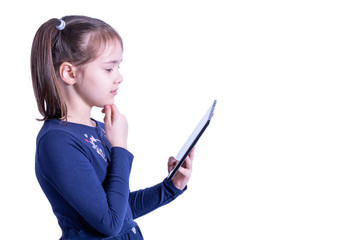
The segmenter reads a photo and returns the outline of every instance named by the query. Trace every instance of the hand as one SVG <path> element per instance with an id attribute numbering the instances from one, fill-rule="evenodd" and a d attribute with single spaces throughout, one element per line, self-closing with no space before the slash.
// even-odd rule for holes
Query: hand
<path id="1" fill-rule="evenodd" d="M 192 165 L 194 157 L 194 152 L 195 148 L 193 148 L 189 155 L 184 162 L 175 175 L 172 180 L 174 185 L 179 189 L 182 190 L 185 188 L 190 178 L 192 171 Z M 170 157 L 168 163 L 168 171 L 169 173 L 174 169 L 178 162 L 174 157 Z"/>
<path id="2" fill-rule="evenodd" d="M 102 112 L 105 113 L 104 121 L 105 127 L 105 131 L 106 137 L 110 143 L 112 148 L 113 147 L 121 147 L 126 149 L 127 147 L 128 124 L 125 116 L 121 114 L 115 104 L 111 104 L 113 105 L 107 105 L 103 108 Z"/>

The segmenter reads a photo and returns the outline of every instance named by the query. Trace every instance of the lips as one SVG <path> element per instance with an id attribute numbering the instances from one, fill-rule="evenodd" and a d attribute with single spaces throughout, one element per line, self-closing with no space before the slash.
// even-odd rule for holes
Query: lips
<path id="1" fill-rule="evenodd" d="M 114 89 L 116 90 L 111 90 L 113 91 L 109 92 L 115 95 L 117 94 L 117 90 L 119 89 Z"/>

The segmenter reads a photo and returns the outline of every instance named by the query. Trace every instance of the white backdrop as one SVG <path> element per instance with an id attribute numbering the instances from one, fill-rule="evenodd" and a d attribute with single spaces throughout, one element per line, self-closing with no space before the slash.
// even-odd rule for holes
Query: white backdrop
<path id="1" fill-rule="evenodd" d="M 0 90 L 2 135 L 1 140 L 2 162 L 0 170 L 1 197 L 0 212 L 2 236 L 14 236 L 8 239 L 59 239 L 60 231 L 48 201 L 38 185 L 34 172 L 35 139 L 41 123 L 34 120 L 39 116 L 32 90 L 29 63 L 32 39 L 39 26 L 50 18 L 74 14 L 86 15 L 103 19 L 119 31 L 124 41 L 124 58 L 120 69 L 124 77 L 116 102 L 129 121 L 128 149 L 135 155 L 131 178 L 131 190 L 148 187 L 163 180 L 167 174 L 166 162 L 170 155 L 175 155 L 213 99 L 219 100 L 212 123 L 197 146 L 193 175 L 189 183 L 188 191 L 171 204 L 137 220 L 146 239 L 195 239 L 359 239 L 360 212 L 359 173 L 360 116 L 359 73 L 360 56 L 359 9 L 356 1 L 343 0 L 267 1 L 262 0 L 246 1 L 158 1 L 43 1 L 28 1 L 12 1 L 1 7 L 0 65 L 2 86 Z M 94 109 L 93 118 L 103 119 L 99 109 Z"/>

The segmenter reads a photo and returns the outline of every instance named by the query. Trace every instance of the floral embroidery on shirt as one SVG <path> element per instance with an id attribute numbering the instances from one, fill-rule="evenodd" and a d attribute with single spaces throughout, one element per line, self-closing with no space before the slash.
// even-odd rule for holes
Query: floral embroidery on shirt
<path id="1" fill-rule="evenodd" d="M 84 134 L 85 138 L 85 141 L 91 144 L 93 149 L 95 149 L 98 154 L 104 159 L 104 161 L 108 162 L 105 154 L 101 148 L 96 144 L 96 142 L 100 142 L 102 144 L 101 140 L 97 139 L 95 139 L 91 134 L 90 139 L 87 134 Z"/>

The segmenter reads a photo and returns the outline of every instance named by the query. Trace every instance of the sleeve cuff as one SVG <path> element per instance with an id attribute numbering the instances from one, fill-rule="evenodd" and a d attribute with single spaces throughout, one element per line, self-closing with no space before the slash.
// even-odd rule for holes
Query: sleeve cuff
<path id="1" fill-rule="evenodd" d="M 126 149 L 121 147 L 112 147 L 111 150 L 112 153 L 121 154 L 125 155 L 126 157 L 132 161 L 134 157 L 133 154 Z"/>
<path id="2" fill-rule="evenodd" d="M 182 190 L 178 189 L 174 184 L 173 181 L 166 178 L 165 178 L 163 182 L 167 191 L 174 197 L 176 197 L 180 195 L 187 190 L 187 186 Z"/>
<path id="3" fill-rule="evenodd" d="M 118 174 L 123 177 L 129 178 L 130 173 L 134 156 L 127 149 L 119 147 L 112 147 L 111 150 L 111 160 L 110 158 L 111 164 L 110 163 L 109 173 L 116 171 L 115 172 Z"/>

